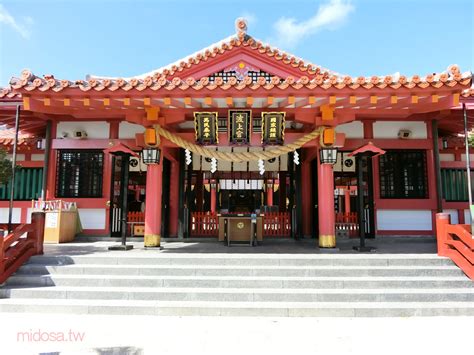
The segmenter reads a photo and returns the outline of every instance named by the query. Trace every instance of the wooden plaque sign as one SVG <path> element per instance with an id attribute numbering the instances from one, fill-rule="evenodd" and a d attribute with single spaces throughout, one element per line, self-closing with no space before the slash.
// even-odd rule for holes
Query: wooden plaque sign
<path id="1" fill-rule="evenodd" d="M 283 144 L 284 140 L 285 118 L 285 112 L 262 112 L 262 143 L 270 145 L 275 144 Z"/>
<path id="2" fill-rule="evenodd" d="M 229 110 L 229 115 L 230 137 L 230 142 L 236 144 L 248 144 L 250 135 L 250 124 L 252 115 L 250 110 Z"/>
<path id="3" fill-rule="evenodd" d="M 195 130 L 195 134 L 196 142 L 203 145 L 212 145 L 218 143 L 218 112 L 195 112 L 194 115 Z"/>

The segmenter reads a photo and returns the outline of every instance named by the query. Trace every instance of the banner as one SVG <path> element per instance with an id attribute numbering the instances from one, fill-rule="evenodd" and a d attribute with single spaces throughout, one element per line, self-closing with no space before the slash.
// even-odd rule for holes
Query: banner
<path id="1" fill-rule="evenodd" d="M 229 138 L 230 143 L 239 144 L 248 144 L 250 135 L 250 125 L 252 114 L 252 110 L 229 110 L 230 139 Z"/>
<path id="2" fill-rule="evenodd" d="M 194 112 L 195 134 L 195 138 L 197 143 L 204 145 L 213 145 L 218 143 L 218 112 Z"/>
<path id="3" fill-rule="evenodd" d="M 278 144 L 283 144 L 284 142 L 285 116 L 285 112 L 262 112 L 262 143 L 267 145 Z"/>

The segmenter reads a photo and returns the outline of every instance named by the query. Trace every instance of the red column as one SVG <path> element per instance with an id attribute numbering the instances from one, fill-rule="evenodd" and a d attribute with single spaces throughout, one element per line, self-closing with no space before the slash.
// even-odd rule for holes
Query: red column
<path id="1" fill-rule="evenodd" d="M 329 164 L 320 164 L 319 168 L 318 191 L 318 203 L 319 225 L 319 246 L 325 248 L 333 248 L 336 246 L 335 229 L 334 191 L 333 165 Z"/>
<path id="2" fill-rule="evenodd" d="M 273 204 L 273 182 L 272 180 L 268 180 L 267 183 L 267 204 L 268 206 L 272 206 Z"/>
<path id="3" fill-rule="evenodd" d="M 145 247 L 160 247 L 161 231 L 161 218 L 162 196 L 162 164 L 150 164 L 147 168 L 146 191 L 145 224 L 145 230 L 144 243 Z"/>
<path id="4" fill-rule="evenodd" d="M 441 256 L 446 256 L 446 252 L 447 248 L 446 243 L 448 235 L 446 230 L 446 226 L 450 224 L 450 214 L 448 213 L 437 213 L 436 216 L 436 229 L 437 247 L 438 255 Z"/>
<path id="5" fill-rule="evenodd" d="M 350 189 L 346 189 L 344 190 L 345 208 L 345 213 L 348 214 L 351 212 L 350 199 Z"/>
<path id="6" fill-rule="evenodd" d="M 213 213 L 217 212 L 216 211 L 216 190 L 217 186 L 216 184 L 216 180 L 211 180 L 210 183 L 210 211 Z"/>

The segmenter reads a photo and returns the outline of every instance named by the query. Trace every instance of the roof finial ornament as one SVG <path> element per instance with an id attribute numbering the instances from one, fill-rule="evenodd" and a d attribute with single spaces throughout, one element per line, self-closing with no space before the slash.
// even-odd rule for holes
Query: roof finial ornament
<path id="1" fill-rule="evenodd" d="M 245 38 L 247 30 L 247 21 L 245 18 L 241 17 L 240 17 L 236 19 L 235 24 L 237 36 L 238 36 L 240 40 L 243 40 Z"/>

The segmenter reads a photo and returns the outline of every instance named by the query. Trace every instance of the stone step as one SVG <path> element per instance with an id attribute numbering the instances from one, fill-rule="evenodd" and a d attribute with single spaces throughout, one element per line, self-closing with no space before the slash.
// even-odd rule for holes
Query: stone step
<path id="1" fill-rule="evenodd" d="M 144 288 L 136 287 L 132 288 L 110 287 L 57 287 L 21 288 L 8 287 L 0 289 L 0 298 L 54 299 L 125 300 L 185 301 L 228 302 L 474 302 L 474 288 L 446 289 L 388 289 L 384 290 L 376 289 L 260 289 L 230 289 L 210 288 L 206 289 L 186 288 Z"/>
<path id="2" fill-rule="evenodd" d="M 305 254 L 301 255 L 287 254 L 176 254 L 155 253 L 148 255 L 120 254 L 113 254 L 99 253 L 95 255 L 79 255 L 69 256 L 65 255 L 49 256 L 33 256 L 27 264 L 54 265 L 87 264 L 112 265 L 190 265 L 194 266 L 205 265 L 234 265 L 257 266 L 381 266 L 433 266 L 454 265 L 450 259 L 439 257 L 434 254 L 379 254 L 375 255 L 359 254 Z"/>
<path id="3" fill-rule="evenodd" d="M 19 313 L 42 313 L 128 315 L 193 316 L 242 316 L 305 317 L 396 317 L 419 316 L 474 316 L 474 304 L 467 302 L 251 302 L 203 302 L 161 301 L 86 300 L 16 299 L 5 299 L 0 301 L 0 312 Z"/>
<path id="4" fill-rule="evenodd" d="M 56 266 L 33 264 L 23 265 L 17 272 L 18 275 L 116 275 L 129 276 L 133 275 L 156 276 L 298 276 L 302 277 L 321 276 L 444 276 L 460 276 L 464 273 L 456 266 L 449 265 L 433 266 L 329 266 L 259 266 L 225 265 L 217 266 L 201 265 L 197 266 L 189 265 L 126 265 L 71 264 L 73 265 Z"/>
<path id="5" fill-rule="evenodd" d="M 315 288 L 329 289 L 342 288 L 440 288 L 469 288 L 474 287 L 474 283 L 465 276 L 449 276 L 439 277 L 421 276 L 389 277 L 385 276 L 325 277 L 306 277 L 242 276 L 152 276 L 134 275 L 130 276 L 118 275 L 63 275 L 59 274 L 51 275 L 24 275 L 18 274 L 10 277 L 6 282 L 6 286 L 78 286 L 101 287 L 182 287 L 205 288 Z"/>

